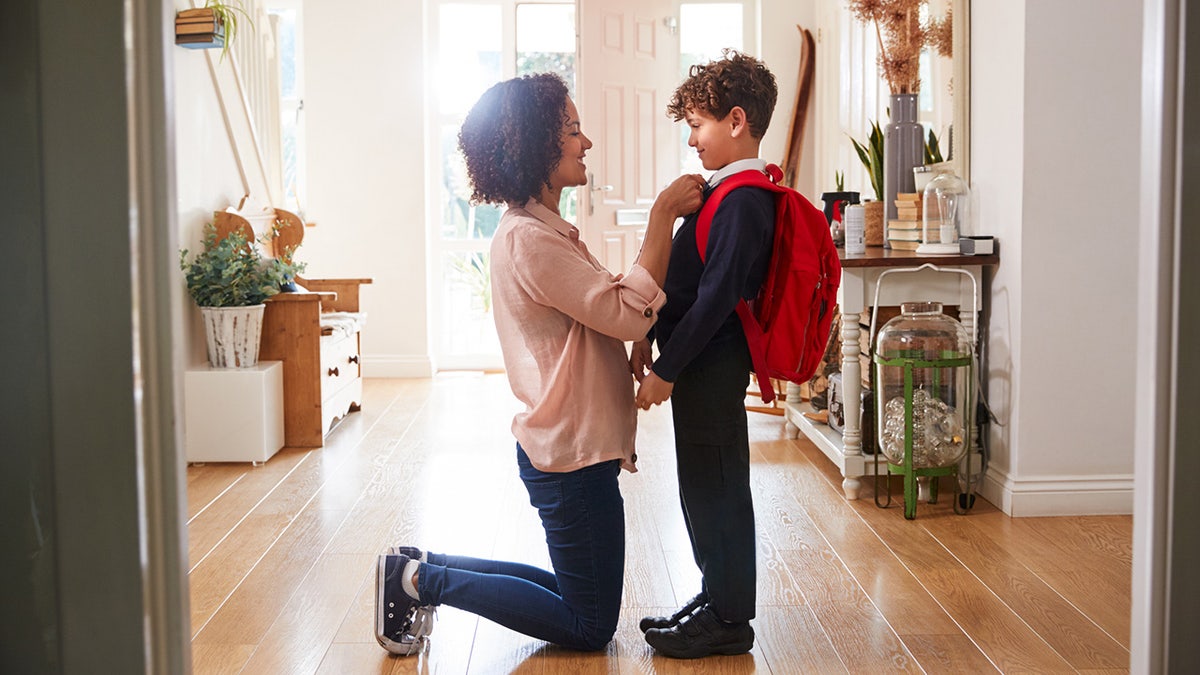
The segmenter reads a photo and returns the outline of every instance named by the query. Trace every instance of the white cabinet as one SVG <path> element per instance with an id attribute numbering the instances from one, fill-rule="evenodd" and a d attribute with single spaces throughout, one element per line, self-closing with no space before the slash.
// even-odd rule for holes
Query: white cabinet
<path id="1" fill-rule="evenodd" d="M 278 361 L 260 361 L 255 367 L 218 369 L 206 366 L 190 369 L 185 373 L 184 394 L 185 417 L 184 421 L 185 453 L 188 462 L 265 462 L 284 446 L 283 381 L 283 364 Z"/>

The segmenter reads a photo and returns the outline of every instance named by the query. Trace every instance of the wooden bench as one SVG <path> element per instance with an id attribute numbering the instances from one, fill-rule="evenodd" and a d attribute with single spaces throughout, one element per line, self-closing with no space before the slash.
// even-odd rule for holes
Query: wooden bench
<path id="1" fill-rule="evenodd" d="M 284 426 L 284 447 L 321 447 L 335 421 L 361 408 L 362 389 L 360 329 L 364 318 L 360 311 L 359 294 L 361 285 L 373 283 L 369 278 L 314 279 L 298 277 L 296 281 L 302 291 L 278 293 L 265 302 L 259 359 L 283 362 Z M 286 257 L 303 240 L 304 226 L 298 215 L 276 208 L 272 237 L 257 242 L 264 254 L 273 257 Z M 247 219 L 229 212 L 216 212 L 214 220 L 220 238 L 237 229 L 254 241 L 253 229 Z"/>

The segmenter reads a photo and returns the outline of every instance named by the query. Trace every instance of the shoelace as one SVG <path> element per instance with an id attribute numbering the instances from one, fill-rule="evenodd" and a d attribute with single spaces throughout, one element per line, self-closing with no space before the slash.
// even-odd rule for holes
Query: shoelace
<path id="1" fill-rule="evenodd" d="M 398 642 L 408 648 L 404 655 L 413 655 L 425 647 L 428 643 L 428 637 L 432 632 L 434 622 L 436 618 L 436 608 L 432 606 L 422 606 L 414 609 L 407 628 Z"/>

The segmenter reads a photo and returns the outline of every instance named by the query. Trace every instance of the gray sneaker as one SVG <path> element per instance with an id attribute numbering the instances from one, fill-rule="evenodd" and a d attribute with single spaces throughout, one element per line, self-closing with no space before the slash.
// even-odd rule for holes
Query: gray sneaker
<path id="1" fill-rule="evenodd" d="M 419 548 L 411 546 L 392 546 L 387 549 L 386 554 L 391 555 L 403 555 L 413 560 L 421 560 L 423 553 Z"/>
<path id="2" fill-rule="evenodd" d="M 390 554 L 380 555 L 377 563 L 376 588 L 375 632 L 378 643 L 390 653 L 400 655 L 413 655 L 422 650 L 428 643 L 428 635 L 432 632 L 435 610 L 430 606 L 421 606 L 404 591 L 402 583 L 403 572 L 410 558 L 406 554 Z"/>

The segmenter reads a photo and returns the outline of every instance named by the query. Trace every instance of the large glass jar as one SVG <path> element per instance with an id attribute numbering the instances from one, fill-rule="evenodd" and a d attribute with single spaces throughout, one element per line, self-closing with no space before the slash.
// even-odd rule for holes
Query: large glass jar
<path id="1" fill-rule="evenodd" d="M 958 321 L 942 313 L 942 304 L 933 302 L 915 302 L 901 304 L 901 315 L 887 322 L 879 332 L 873 357 L 876 377 L 876 427 L 880 448 L 889 463 L 903 466 L 906 470 L 953 466 L 963 457 L 970 444 L 973 364 L 971 344 L 967 331 Z"/>
<path id="2" fill-rule="evenodd" d="M 923 191 L 921 243 L 916 252 L 923 255 L 960 254 L 959 238 L 970 224 L 970 192 L 966 182 L 947 166 L 935 167 L 935 174 Z"/>

